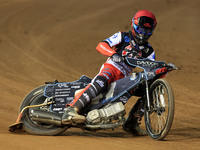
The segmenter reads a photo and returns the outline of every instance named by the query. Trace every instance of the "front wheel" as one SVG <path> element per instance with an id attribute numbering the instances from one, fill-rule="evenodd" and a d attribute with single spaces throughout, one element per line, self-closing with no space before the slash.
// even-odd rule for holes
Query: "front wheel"
<path id="1" fill-rule="evenodd" d="M 171 87 L 167 81 L 163 79 L 159 79 L 155 81 L 154 81 L 150 87 L 149 93 L 150 99 L 150 109 L 149 111 L 146 107 L 145 112 L 145 123 L 147 131 L 149 135 L 152 139 L 159 140 L 163 140 L 167 135 L 172 125 L 173 120 L 174 116 L 175 105 L 173 91 Z"/>
<path id="2" fill-rule="evenodd" d="M 65 131 L 68 127 L 67 126 L 63 127 L 59 127 L 52 125 L 50 125 L 42 123 L 38 123 L 38 122 L 32 120 L 30 114 L 32 109 L 41 109 L 39 108 L 28 108 L 24 113 L 21 119 L 21 120 L 23 123 L 23 127 L 25 131 L 31 134 L 40 135 L 56 135 L 60 134 Z M 30 92 L 24 99 L 24 100 L 21 105 L 20 110 L 20 111 L 25 107 L 31 105 L 36 105 L 41 104 L 45 101 L 46 97 L 44 95 L 44 90 L 45 86 L 41 86 Z M 46 109 L 48 109 L 47 107 Z"/>

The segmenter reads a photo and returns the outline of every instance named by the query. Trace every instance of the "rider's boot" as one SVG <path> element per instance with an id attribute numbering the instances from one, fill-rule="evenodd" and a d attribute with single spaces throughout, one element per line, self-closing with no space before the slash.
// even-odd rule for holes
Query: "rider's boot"
<path id="1" fill-rule="evenodd" d="M 107 79 L 104 78 L 106 77 L 101 76 L 97 76 L 94 81 L 94 82 L 91 83 L 84 89 L 76 96 L 72 102 L 68 104 L 65 112 L 62 117 L 62 124 L 68 125 L 73 124 L 77 124 L 84 123 L 85 121 L 85 116 L 83 116 L 77 113 L 89 103 L 91 99 L 95 98 L 97 96 L 102 92 L 106 90 L 107 86 Z"/>
<path id="2" fill-rule="evenodd" d="M 124 125 L 123 126 L 123 130 L 137 136 L 142 136 L 147 135 L 147 132 L 145 130 L 141 129 L 139 125 L 142 124 L 138 122 L 138 118 L 139 119 L 141 118 L 133 117 L 129 117 L 126 121 Z"/>
<path id="3" fill-rule="evenodd" d="M 68 106 L 65 111 L 65 112 L 62 117 L 62 124 L 68 125 L 73 124 L 79 124 L 84 123 L 86 119 L 85 116 L 81 115 L 78 114 L 78 108 L 74 107 Z"/>
<path id="4" fill-rule="evenodd" d="M 143 99 L 141 98 L 139 99 L 138 100 L 134 106 L 131 110 L 128 117 L 127 118 L 123 126 L 123 130 L 127 132 L 131 133 L 137 136 L 142 136 L 147 135 L 147 132 L 145 130 L 141 129 L 139 125 L 142 124 L 138 121 L 141 121 L 141 117 L 142 118 L 144 114 L 143 103 Z"/>

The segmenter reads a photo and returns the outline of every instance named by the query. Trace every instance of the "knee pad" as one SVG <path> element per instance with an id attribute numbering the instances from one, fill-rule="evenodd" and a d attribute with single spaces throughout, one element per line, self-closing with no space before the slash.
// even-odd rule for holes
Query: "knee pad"
<path id="1" fill-rule="evenodd" d="M 72 106 L 76 107 L 80 110 L 90 102 L 90 100 L 94 98 L 107 89 L 107 79 L 105 77 L 101 76 L 97 76 L 93 81 L 93 82 L 88 85 L 80 96 L 81 97 L 76 97 L 73 102 L 73 103 L 69 105 Z"/>
<path id="2" fill-rule="evenodd" d="M 94 87 L 97 93 L 97 95 L 101 93 L 102 92 L 106 91 L 107 89 L 108 84 L 108 80 L 103 76 L 97 76 L 92 83 L 92 84 Z"/>

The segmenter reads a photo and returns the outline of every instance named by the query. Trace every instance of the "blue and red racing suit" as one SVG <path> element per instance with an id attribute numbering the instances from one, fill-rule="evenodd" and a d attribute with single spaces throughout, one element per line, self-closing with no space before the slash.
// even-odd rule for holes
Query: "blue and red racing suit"
<path id="1" fill-rule="evenodd" d="M 109 84 L 112 82 L 122 78 L 129 75 L 132 71 L 134 69 L 126 64 L 127 63 L 121 62 L 119 63 L 112 61 L 111 56 L 116 53 L 121 56 L 126 56 L 130 53 L 131 54 L 127 56 L 133 57 L 131 52 L 135 52 L 136 53 L 136 57 L 135 55 L 134 58 L 138 58 L 140 57 L 147 58 L 151 60 L 155 60 L 155 53 L 153 49 L 150 45 L 151 44 L 147 43 L 140 45 L 137 44 L 132 36 L 131 32 L 118 32 L 116 33 L 107 39 L 99 43 L 96 49 L 97 49 L 97 51 L 106 56 L 110 56 L 109 57 L 105 63 L 103 64 L 99 73 L 97 76 L 103 76 L 107 78 Z"/>
<path id="2" fill-rule="evenodd" d="M 125 63 L 123 61 L 118 63 L 118 62 L 113 61 L 111 58 L 112 55 L 117 54 L 121 56 L 127 56 L 127 55 L 131 57 L 137 58 L 141 57 L 150 59 L 151 60 L 155 60 L 155 54 L 153 49 L 148 42 L 141 45 L 138 45 L 135 41 L 133 37 L 131 32 L 118 32 L 116 33 L 110 37 L 99 43 L 96 48 L 98 52 L 108 57 L 107 61 L 103 64 L 100 70 L 100 71 L 88 86 L 78 94 L 76 95 L 74 99 L 69 105 L 70 106 L 78 108 L 78 110 L 80 110 L 86 106 L 90 101 L 92 99 L 102 92 L 103 92 L 107 89 L 108 85 L 114 81 L 118 80 L 127 76 L 131 73 L 133 68 L 129 66 Z M 133 57 L 131 52 L 135 52 L 136 53 Z"/>

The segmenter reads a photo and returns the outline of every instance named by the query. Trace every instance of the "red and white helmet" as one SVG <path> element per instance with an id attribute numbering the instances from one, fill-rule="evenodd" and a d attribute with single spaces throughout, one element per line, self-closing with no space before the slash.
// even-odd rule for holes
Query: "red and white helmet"
<path id="1" fill-rule="evenodd" d="M 139 44 L 143 44 L 143 43 L 147 42 L 147 41 L 152 34 L 157 24 L 156 18 L 155 17 L 153 13 L 149 11 L 145 10 L 141 10 L 137 12 L 132 19 L 132 24 L 131 22 L 132 29 L 132 33 L 135 38 L 137 43 Z"/>

